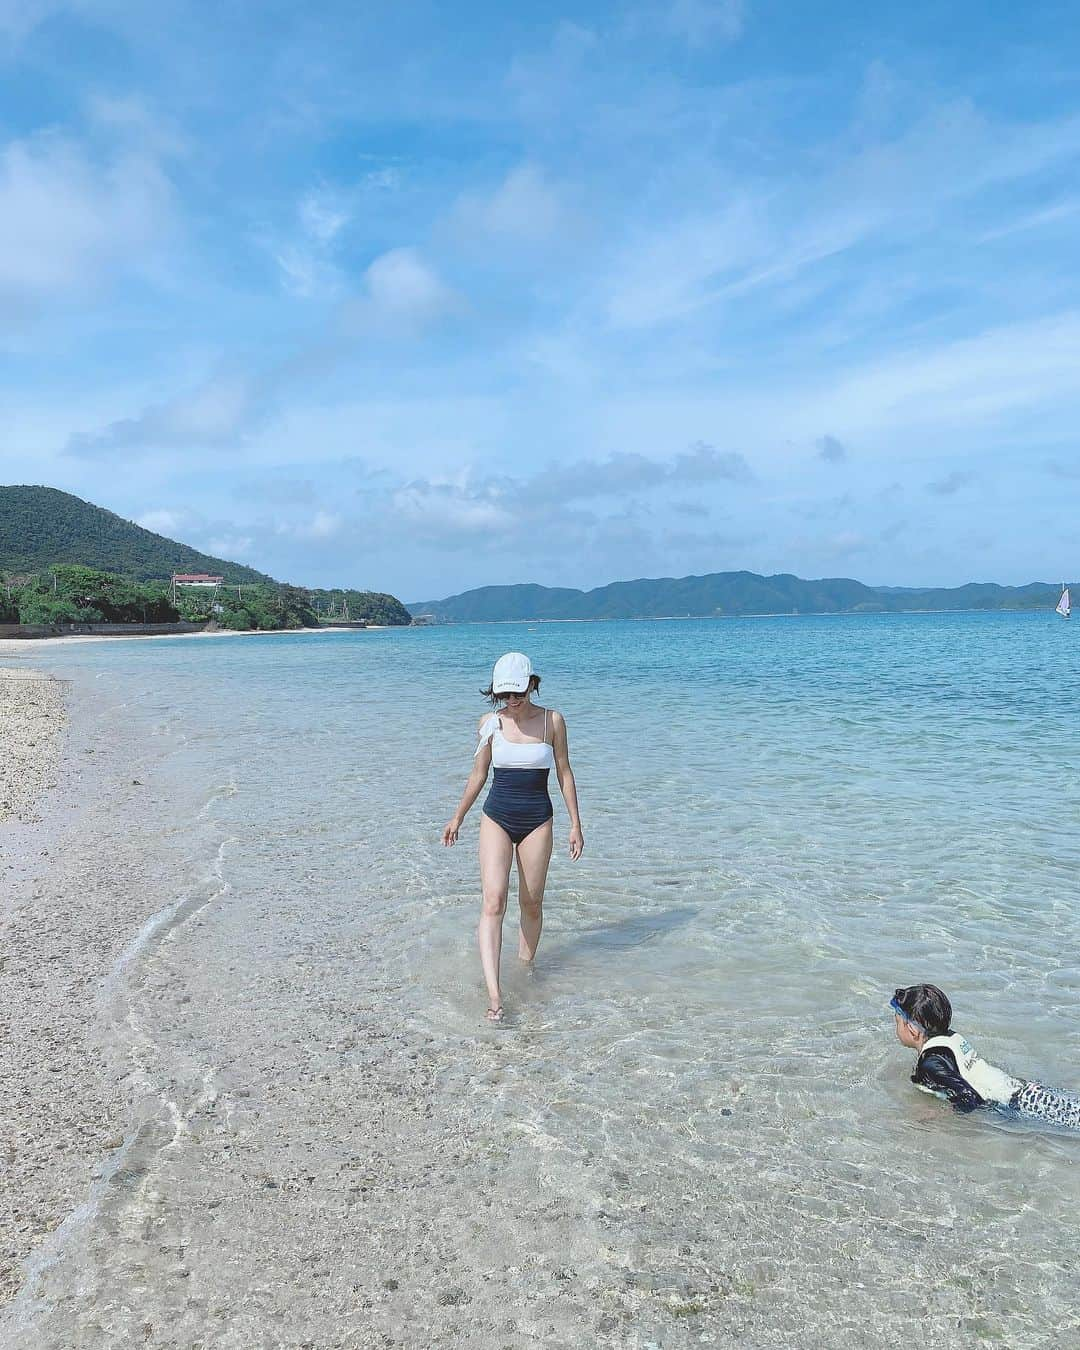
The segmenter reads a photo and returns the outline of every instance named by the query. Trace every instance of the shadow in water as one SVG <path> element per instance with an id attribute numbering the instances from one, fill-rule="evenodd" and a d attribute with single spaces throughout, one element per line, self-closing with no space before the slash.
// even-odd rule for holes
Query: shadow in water
<path id="1" fill-rule="evenodd" d="M 651 914 L 638 914 L 582 931 L 564 943 L 560 943 L 557 949 L 559 957 L 565 959 L 580 955 L 604 954 L 631 949 L 659 939 L 686 925 L 701 912 L 697 907 L 680 907 Z"/>

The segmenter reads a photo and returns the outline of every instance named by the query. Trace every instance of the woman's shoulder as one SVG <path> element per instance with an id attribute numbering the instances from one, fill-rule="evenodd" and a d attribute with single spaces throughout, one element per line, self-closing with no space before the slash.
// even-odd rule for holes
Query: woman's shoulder
<path id="1" fill-rule="evenodd" d="M 478 733 L 484 733 L 499 726 L 498 714 L 493 711 L 484 714 L 479 717 L 477 727 Z"/>

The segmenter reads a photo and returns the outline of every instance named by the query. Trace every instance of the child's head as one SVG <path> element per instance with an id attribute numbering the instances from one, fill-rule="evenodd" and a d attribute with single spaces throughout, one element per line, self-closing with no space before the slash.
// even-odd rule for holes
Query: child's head
<path id="1" fill-rule="evenodd" d="M 890 1004 L 895 1014 L 896 1034 L 901 1043 L 909 1048 L 918 1049 L 931 1037 L 950 1033 L 952 1012 L 950 1000 L 938 987 L 930 984 L 920 984 L 897 989 Z"/>

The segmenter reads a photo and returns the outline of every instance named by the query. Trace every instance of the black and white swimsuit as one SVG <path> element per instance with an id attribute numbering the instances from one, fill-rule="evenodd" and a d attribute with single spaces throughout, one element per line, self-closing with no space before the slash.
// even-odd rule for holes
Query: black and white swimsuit
<path id="1" fill-rule="evenodd" d="M 516 846 L 535 830 L 553 818 L 553 809 L 548 788 L 549 773 L 555 764 L 553 746 L 548 742 L 549 726 L 548 710 L 544 709 L 544 740 L 523 742 L 507 740 L 503 733 L 500 718 L 495 713 L 486 719 L 480 730 L 480 742 L 476 754 L 490 738 L 494 772 L 492 785 L 482 808 L 483 812 L 503 829 Z"/>
<path id="2" fill-rule="evenodd" d="M 966 1113 L 985 1106 L 1016 1115 L 1024 1119 L 1052 1124 L 1060 1128 L 1080 1130 L 1080 1096 L 1014 1077 L 983 1060 L 964 1037 L 956 1033 L 931 1038 L 924 1044 L 911 1079 L 922 1090 L 944 1097 L 956 1110 Z"/>

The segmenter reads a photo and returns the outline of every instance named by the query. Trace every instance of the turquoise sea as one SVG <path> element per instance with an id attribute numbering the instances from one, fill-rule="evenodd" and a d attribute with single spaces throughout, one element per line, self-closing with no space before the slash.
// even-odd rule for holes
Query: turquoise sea
<path id="1" fill-rule="evenodd" d="M 929 1345 L 1064 1345 L 1080 1340 L 1075 1267 L 1080 1141 L 953 1113 L 909 1084 L 913 1056 L 895 1042 L 887 1003 L 895 985 L 933 980 L 952 996 L 957 1024 L 992 1062 L 1043 1081 L 1080 1090 L 1080 719 L 1080 629 L 1049 614 L 965 614 L 505 625 L 34 647 L 33 664 L 62 673 L 172 797 L 133 828 L 189 840 L 190 871 L 167 881 L 162 920 L 116 977 L 127 1013 L 115 1030 L 142 1086 L 126 1170 L 54 1252 L 20 1315 L 43 1344 L 114 1345 L 145 1323 L 174 1336 L 151 1345 L 886 1345 L 918 1333 Z M 508 1028 L 489 1029 L 473 934 L 478 908 L 475 807 L 453 851 L 439 844 L 468 772 L 490 665 L 506 649 L 525 650 L 544 679 L 539 700 L 565 713 L 587 847 L 572 865 L 560 801 L 538 967 L 515 970 L 514 900 L 506 926 Z"/>

